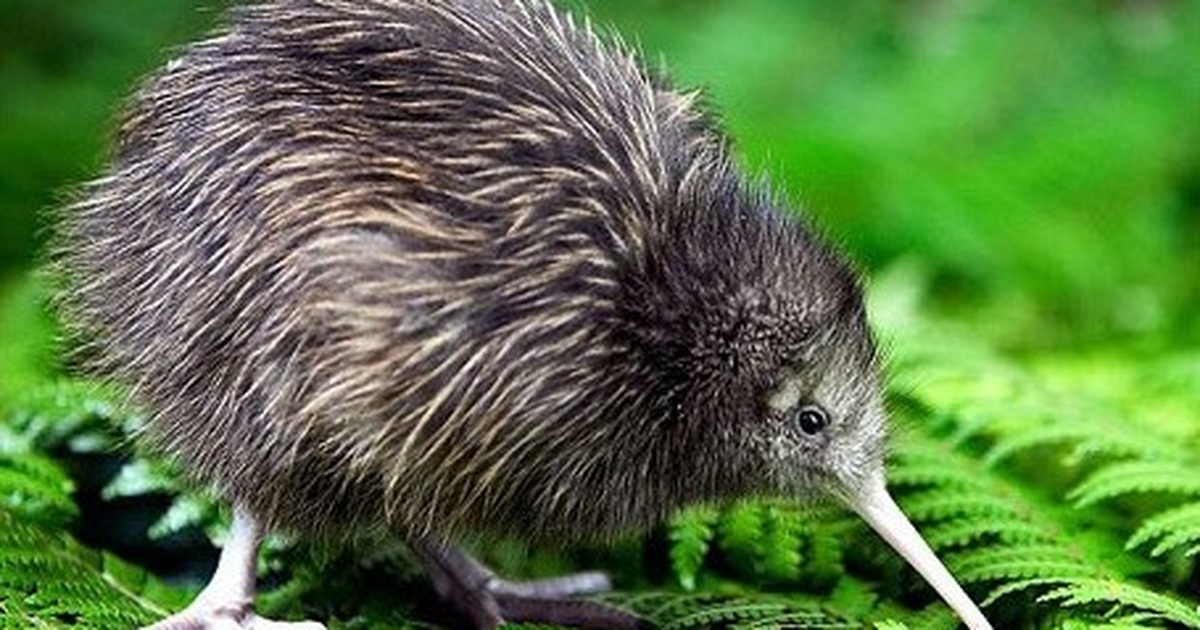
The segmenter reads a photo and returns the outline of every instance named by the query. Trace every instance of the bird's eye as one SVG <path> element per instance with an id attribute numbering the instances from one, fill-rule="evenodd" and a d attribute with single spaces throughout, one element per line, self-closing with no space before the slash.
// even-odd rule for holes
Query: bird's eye
<path id="1" fill-rule="evenodd" d="M 806 405 L 800 409 L 797 417 L 799 425 L 802 431 L 809 435 L 815 435 L 824 429 L 828 424 L 828 414 L 821 408 L 814 405 Z"/>

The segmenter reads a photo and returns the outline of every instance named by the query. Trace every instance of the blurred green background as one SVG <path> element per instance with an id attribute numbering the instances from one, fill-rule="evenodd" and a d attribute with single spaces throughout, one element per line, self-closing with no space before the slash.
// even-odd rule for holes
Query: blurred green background
<path id="1" fill-rule="evenodd" d="M 681 86 L 701 87 L 726 124 L 748 168 L 765 174 L 869 271 L 902 259 L 925 268 L 931 280 L 933 308 L 947 310 L 1006 347 L 1022 349 L 1106 341 L 1122 336 L 1190 344 L 1200 335 L 1200 51 L 1200 3 L 1184 1 L 1032 1 L 940 0 L 820 2 L 795 0 L 575 0 L 568 3 L 643 50 L 650 65 L 667 67 Z M 0 0 L 0 277 L 10 277 L 35 265 L 51 209 L 61 205 L 76 185 L 98 171 L 123 97 L 176 47 L 212 28 L 228 3 L 218 0 Z"/>
<path id="2" fill-rule="evenodd" d="M 1034 522 L 1096 525 L 1100 513 L 1119 542 L 1162 505 L 1122 503 L 1121 520 L 1090 506 L 1053 519 L 1090 462 L 1078 453 L 1137 455 L 1162 464 L 1162 451 L 1136 445 L 1160 440 L 1178 449 L 1171 473 L 1194 469 L 1200 338 L 1200 0 L 1129 0 L 560 0 L 642 50 L 649 66 L 666 68 L 681 87 L 700 88 L 727 128 L 747 169 L 768 179 L 886 288 L 875 296 L 906 297 L 907 282 L 930 316 L 894 354 L 914 372 L 896 388 L 921 392 L 923 428 L 898 441 L 902 474 L 905 444 L 934 448 L 939 469 L 952 448 L 930 438 L 949 419 L 982 435 L 964 447 L 972 458 L 993 449 L 1016 463 L 1001 469 L 967 468 L 1008 498 L 1049 497 L 1027 510 Z M 162 574 L 203 576 L 207 568 L 155 566 L 171 543 L 184 563 L 203 564 L 211 555 L 206 538 L 141 547 L 147 523 L 191 499 L 171 503 L 176 486 L 141 485 L 132 503 L 102 494 L 125 459 L 114 451 L 123 434 L 85 439 L 116 412 L 97 407 L 86 383 L 60 382 L 47 344 L 55 329 L 35 305 L 43 292 L 27 279 L 51 230 L 49 218 L 81 183 L 101 170 L 123 99 L 177 48 L 215 27 L 231 0 L 0 0 L 0 446 L 27 458 L 50 452 L 75 482 L 56 482 L 63 512 L 51 524 L 62 529 L 79 508 L 75 534 L 90 547 L 115 549 Z M 1147 580 L 1159 592 L 1195 595 L 1200 574 L 1178 558 Z M 1039 446 L 1038 430 L 1056 440 L 1077 435 L 1083 440 L 1018 461 L 1011 443 Z M 1091 552 L 1112 576 L 1125 571 L 1119 543 Z M 950 385 L 913 367 L 922 352 L 933 355 L 926 367 L 950 366 Z M 910 585 L 880 589 L 883 615 L 896 612 L 893 599 Z M 980 363 L 964 340 L 1003 351 Z M 984 559 L 992 549 L 982 544 L 958 555 Z M 1013 386 L 1011 357 L 1027 369 Z M 325 583 L 301 571 L 299 583 Z"/>

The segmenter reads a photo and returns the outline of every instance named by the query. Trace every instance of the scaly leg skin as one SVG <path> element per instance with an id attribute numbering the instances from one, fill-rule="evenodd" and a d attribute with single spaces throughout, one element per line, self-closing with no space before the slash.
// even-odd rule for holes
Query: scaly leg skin
<path id="1" fill-rule="evenodd" d="M 411 542 L 413 550 L 427 569 L 438 593 L 469 618 L 479 630 L 490 630 L 508 622 L 528 622 L 612 630 L 629 630 L 644 627 L 641 619 L 635 615 L 596 602 L 574 599 L 573 596 L 604 592 L 612 588 L 608 579 L 603 573 L 589 572 L 542 580 L 525 582 L 510 582 L 499 578 L 491 571 L 462 550 L 421 540 Z"/>
<path id="2" fill-rule="evenodd" d="M 217 568 L 209 583 L 187 608 L 150 626 L 144 630 L 324 630 L 325 626 L 316 622 L 277 622 L 257 616 L 253 611 L 253 600 L 255 593 L 255 574 L 257 554 L 263 531 L 254 517 L 240 507 L 235 507 L 233 521 L 228 539 L 220 555 Z"/>

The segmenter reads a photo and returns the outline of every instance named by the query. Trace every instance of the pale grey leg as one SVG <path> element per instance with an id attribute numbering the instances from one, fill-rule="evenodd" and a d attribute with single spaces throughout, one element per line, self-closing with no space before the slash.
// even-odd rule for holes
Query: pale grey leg
<path id="1" fill-rule="evenodd" d="M 145 630 L 324 630 L 325 626 L 316 622 L 277 622 L 257 616 L 252 609 L 256 586 L 256 559 L 263 532 L 254 517 L 239 507 L 235 507 L 233 521 L 228 538 L 220 555 L 216 571 L 208 584 L 187 608 L 150 626 Z"/>

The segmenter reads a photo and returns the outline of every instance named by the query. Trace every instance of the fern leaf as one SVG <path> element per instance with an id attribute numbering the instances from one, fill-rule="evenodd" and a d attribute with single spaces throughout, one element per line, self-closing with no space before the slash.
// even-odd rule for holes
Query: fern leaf
<path id="1" fill-rule="evenodd" d="M 56 463 L 35 453 L 0 454 L 0 509 L 8 509 L 21 516 L 24 520 L 36 522 L 55 527 L 64 527 L 77 513 L 77 509 L 69 494 L 73 491 L 73 483 Z"/>
<path id="2" fill-rule="evenodd" d="M 761 546 L 760 572 L 769 579 L 786 580 L 794 579 L 799 575 L 802 558 L 800 551 L 805 524 L 798 511 L 775 504 L 769 504 L 764 507 L 764 534 Z"/>
<path id="3" fill-rule="evenodd" d="M 975 479 L 961 473 L 961 471 L 945 465 L 944 461 L 917 459 L 911 453 L 906 451 L 903 459 L 899 461 L 889 473 L 888 482 L 890 486 L 899 487 L 912 487 L 936 485 L 941 486 L 978 487 L 978 483 Z"/>
<path id="4" fill-rule="evenodd" d="M 987 493 L 975 492 L 968 493 L 933 490 L 910 495 L 903 503 L 905 510 L 913 520 L 924 522 L 933 522 L 966 516 L 977 517 L 1013 517 L 1014 513 L 1010 502 L 1004 498 Z"/>
<path id="5" fill-rule="evenodd" d="M 734 624 L 730 630 L 801 630 L 805 629 L 820 630 L 856 630 L 862 627 L 860 623 L 853 623 L 837 619 L 824 612 L 814 610 L 812 611 L 786 611 L 779 614 L 752 621 Z"/>
<path id="6" fill-rule="evenodd" d="M 719 517 L 716 530 L 718 546 L 732 565 L 746 574 L 753 576 L 757 570 L 762 553 L 760 542 L 765 528 L 764 506 L 760 502 L 747 501 L 736 504 L 722 511 Z"/>
<path id="7" fill-rule="evenodd" d="M 610 593 L 600 596 L 598 600 L 636 613 L 663 630 L 775 630 L 808 628 L 817 629 L 859 629 L 864 627 L 862 623 L 837 612 L 827 610 L 823 600 L 781 596 L 758 593 L 734 596 L 705 593 L 680 593 L 650 591 L 634 593 Z"/>
<path id="8" fill-rule="evenodd" d="M 1129 550 L 1159 539 L 1160 541 L 1151 552 L 1151 556 L 1158 556 L 1180 547 L 1200 542 L 1200 502 L 1193 502 L 1160 513 L 1146 520 L 1142 525 L 1130 538 L 1127 544 Z"/>
<path id="9" fill-rule="evenodd" d="M 807 551 L 803 568 L 806 580 L 815 585 L 834 584 L 844 575 L 843 565 L 845 552 L 846 540 L 843 527 L 818 520 L 807 540 Z"/>
<path id="10" fill-rule="evenodd" d="M 787 609 L 782 603 L 774 602 L 760 602 L 744 600 L 734 600 L 717 605 L 702 608 L 680 617 L 665 625 L 662 630 L 683 630 L 689 628 L 704 628 L 720 624 L 726 624 L 753 621 L 779 615 Z"/>
<path id="11" fill-rule="evenodd" d="M 1084 427 L 1048 422 L 1021 432 L 1016 432 L 1004 435 L 989 449 L 984 459 L 986 465 L 993 467 L 998 465 L 1021 452 L 1044 446 L 1073 443 L 1087 437 L 1088 433 Z"/>
<path id="12" fill-rule="evenodd" d="M 169 493 L 178 490 L 178 483 L 159 467 L 144 459 L 136 459 L 122 466 L 118 472 L 102 490 L 102 497 L 107 500 L 116 498 L 131 497 L 159 493 Z"/>
<path id="13" fill-rule="evenodd" d="M 866 616 L 874 609 L 878 601 L 878 594 L 873 591 L 872 586 L 865 582 L 847 575 L 843 575 L 827 598 L 828 604 L 833 608 L 846 614 L 857 616 Z"/>
<path id="14" fill-rule="evenodd" d="M 1200 476 L 1195 474 L 1195 469 L 1178 462 L 1166 462 L 1134 460 L 1108 465 L 1093 473 L 1070 492 L 1069 497 L 1077 507 L 1083 507 L 1125 495 L 1139 493 L 1163 493 L 1182 494 L 1186 496 L 1200 496 Z"/>
<path id="15" fill-rule="evenodd" d="M 825 611 L 815 604 L 802 604 L 768 596 L 727 599 L 699 607 L 662 625 L 662 630 L 693 630 L 723 628 L 730 630 L 765 630 L 804 629 L 847 630 L 861 628 L 861 624 Z"/>
<path id="16" fill-rule="evenodd" d="M 119 439 L 113 431 L 114 427 L 124 425 L 131 430 L 142 421 L 119 403 L 120 395 L 110 387 L 92 381 L 80 379 L 60 378 L 36 383 L 15 397 L 12 408 L 16 410 L 10 423 L 41 449 L 45 450 L 67 443 L 73 452 L 94 452 L 113 448 Z"/>
<path id="17" fill-rule="evenodd" d="M 138 626 L 165 615 L 165 610 L 145 596 L 153 582 L 144 572 L 119 562 L 106 554 L 85 549 L 65 536 L 56 535 L 18 519 L 8 512 L 0 509 L 0 604 L 4 609 L 4 627 L 13 628 L 74 626 L 101 629 L 125 629 Z"/>
<path id="18" fill-rule="evenodd" d="M 1061 587 L 1051 590 L 1039 598 L 1040 601 L 1057 602 L 1064 606 L 1075 607 L 1103 604 L 1148 613 L 1176 623 L 1188 628 L 1200 629 L 1200 612 L 1191 606 L 1171 597 L 1128 583 L 1104 579 L 1076 579 Z"/>
<path id="19" fill-rule="evenodd" d="M 218 520 L 218 506 L 210 499 L 190 494 L 185 494 L 176 497 L 167 510 L 159 519 L 152 524 L 148 531 L 150 538 L 155 540 L 165 538 L 189 527 L 203 527 L 212 539 L 217 529 L 214 525 Z"/>
<path id="20" fill-rule="evenodd" d="M 924 529 L 924 534 L 930 545 L 936 548 L 943 549 L 967 546 L 989 540 L 994 540 L 1007 544 L 1019 543 L 1024 544 L 1045 543 L 1049 541 L 1044 529 L 1026 521 L 1014 519 L 978 518 L 968 518 L 949 521 Z"/>
<path id="21" fill-rule="evenodd" d="M 686 590 L 695 589 L 699 573 L 714 536 L 719 514 L 714 508 L 703 506 L 683 511 L 674 517 L 668 526 L 671 543 L 670 555 L 672 567 L 681 586 Z"/>
<path id="22" fill-rule="evenodd" d="M 1002 434 L 985 456 L 985 463 L 989 466 L 996 466 L 1018 454 L 1035 448 L 1059 445 L 1070 446 L 1072 450 L 1064 459 L 1069 465 L 1078 465 L 1086 461 L 1103 456 L 1114 458 L 1151 458 L 1168 456 L 1170 452 L 1159 447 L 1151 439 L 1129 439 L 1126 430 L 1116 431 L 1103 430 L 1098 432 L 1094 422 L 1079 422 L 1069 416 L 1058 417 L 1020 431 Z"/>
<path id="23" fill-rule="evenodd" d="M 1151 551 L 1151 556 L 1158 557 L 1172 550 L 1196 543 L 1200 543 L 1200 528 L 1192 528 L 1185 530 L 1171 533 L 1163 537 L 1160 543 L 1155 546 Z M 1196 549 L 1194 546 L 1186 555 L 1194 555 Z"/>
<path id="24" fill-rule="evenodd" d="M 1067 577 L 1042 577 L 1008 582 L 993 589 L 979 604 L 983 607 L 988 607 L 1007 596 L 1021 593 L 1033 589 L 1059 585 L 1069 580 Z"/>
<path id="25" fill-rule="evenodd" d="M 993 547 L 956 554 L 947 559 L 955 575 L 962 581 L 968 583 L 985 582 L 998 580 L 1021 581 L 1040 578 L 1095 577 L 1098 570 L 1059 545 L 1044 544 L 1012 547 Z"/>

